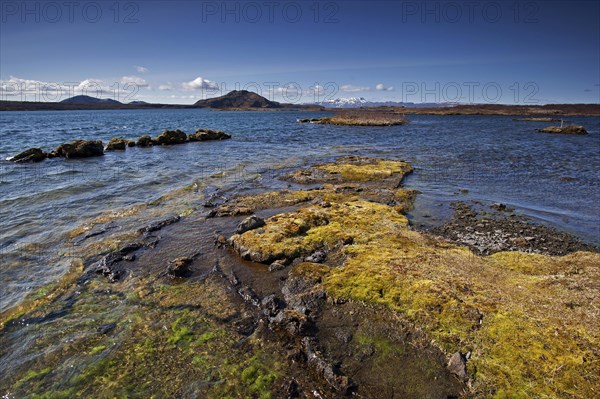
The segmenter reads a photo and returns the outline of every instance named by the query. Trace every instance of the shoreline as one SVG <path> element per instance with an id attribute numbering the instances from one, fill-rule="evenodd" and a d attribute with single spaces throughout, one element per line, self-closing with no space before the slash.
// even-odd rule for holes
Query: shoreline
<path id="1" fill-rule="evenodd" d="M 327 108 L 311 104 L 283 104 L 279 107 L 222 107 L 212 108 L 208 106 L 200 106 L 192 104 L 102 104 L 70 103 L 25 102 L 12 101 L 0 101 L 0 112 L 21 111 L 88 110 L 98 110 L 179 109 L 205 109 L 213 111 L 266 111 L 283 112 L 287 111 L 298 112 L 341 112 L 374 111 L 397 112 L 409 115 L 475 115 L 525 117 L 544 117 L 549 119 L 564 116 L 600 116 L 600 104 L 552 104 L 527 106 L 523 105 L 494 104 L 472 105 L 461 105 L 445 107 L 427 108 L 388 106 L 381 106 L 361 108 Z"/>
<path id="2" fill-rule="evenodd" d="M 65 327 L 84 338 L 70 343 L 61 356 L 37 359 L 34 371 L 44 379 L 18 373 L 28 362 L 8 373 L 16 391 L 42 392 L 62 380 L 60 392 L 103 392 L 99 379 L 119 375 L 122 382 L 153 376 L 156 369 L 171 377 L 167 384 L 150 392 L 181 392 L 178 368 L 169 368 L 166 361 L 193 365 L 187 373 L 212 383 L 196 389 L 196 393 L 247 395 L 260 377 L 262 392 L 271 392 L 278 396 L 290 388 L 298 393 L 316 391 L 325 398 L 339 397 L 391 384 L 402 392 L 403 380 L 396 374 L 400 364 L 412 379 L 412 387 L 423 395 L 432 393 L 469 397 L 486 388 L 519 389 L 519 376 L 511 376 L 507 387 L 501 379 L 485 382 L 476 377 L 481 368 L 489 378 L 497 371 L 485 363 L 486 350 L 497 350 L 484 342 L 478 352 L 469 344 L 471 334 L 489 334 L 464 331 L 459 326 L 494 324 L 495 313 L 468 291 L 455 292 L 477 310 L 465 313 L 457 307 L 458 334 L 466 340 L 459 345 L 434 331 L 435 312 L 408 314 L 389 291 L 394 288 L 378 280 L 379 273 L 406 273 L 401 269 L 387 270 L 388 260 L 403 264 L 405 255 L 415 259 L 402 267 L 433 268 L 448 278 L 444 292 L 454 292 L 454 284 L 468 284 L 470 290 L 487 290 L 471 272 L 508 274 L 533 288 L 538 280 L 521 272 L 550 262 L 543 268 L 579 260 L 591 261 L 600 255 L 577 252 L 559 258 L 536 254 L 503 252 L 483 257 L 411 228 L 403 214 L 410 211 L 415 193 L 398 185 L 413 168 L 404 162 L 351 156 L 329 163 L 283 169 L 277 175 L 292 184 L 292 188 L 230 195 L 228 190 L 194 194 L 200 208 L 173 219 L 169 212 L 148 220 L 133 233 L 114 237 L 92 230 L 115 221 L 100 218 L 93 228 L 73 232 L 71 238 L 85 248 L 71 273 L 52 285 L 38 290 L 16 315 L 3 318 L 3 330 L 10 339 L 6 345 L 19 353 L 18 331 L 44 326 L 48 339 L 57 339 Z M 79 379 L 62 379 L 64 363 L 75 352 L 84 363 Z M 447 295 L 428 297 L 429 288 L 411 294 L 446 307 Z M 455 281 L 454 257 L 464 258 L 467 274 Z M 523 331 L 542 334 L 549 345 L 563 345 L 532 325 Z M 437 379 L 434 385 L 427 375 L 414 376 L 425 363 Z M 379 368 L 377 375 L 359 372 L 364 363 Z M 208 345 L 212 354 L 200 362 L 197 352 Z M 83 322 L 91 312 L 99 319 L 90 326 Z M 245 219 L 252 214 L 264 223 L 251 225 Z M 218 356 L 234 360 L 241 368 L 222 363 Z M 434 274 L 428 275 L 434 285 L 443 282 Z M 455 324 L 441 312 L 439 322 Z M 358 277 L 367 264 L 375 270 Z M 269 241 L 285 231 L 281 243 Z M 570 362 L 564 372 L 574 372 L 578 369 Z M 253 187 L 247 180 L 238 189 Z M 402 278 L 411 280 L 420 277 L 409 274 Z M 500 289 L 510 289 L 497 279 Z M 387 252 L 388 245 L 400 252 Z M 420 301 L 409 305 L 420 309 Z M 209 370 L 220 369 L 219 377 Z M 406 289 L 400 279 L 398 289 Z M 363 257 L 373 257 L 368 264 Z M 230 315 L 223 319 L 213 315 Z"/>

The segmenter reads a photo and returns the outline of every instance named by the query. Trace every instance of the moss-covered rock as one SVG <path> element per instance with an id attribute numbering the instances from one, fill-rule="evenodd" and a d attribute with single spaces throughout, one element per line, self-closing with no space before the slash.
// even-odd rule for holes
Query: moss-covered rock
<path id="1" fill-rule="evenodd" d="M 600 307 L 600 297 L 594 294 L 600 287 L 600 253 L 580 252 L 561 257 L 515 252 L 501 252 L 487 257 L 474 255 L 471 251 L 411 230 L 405 217 L 392 205 L 358 198 L 370 190 L 369 179 L 385 179 L 410 169 L 380 161 L 369 161 L 338 165 L 325 164 L 295 174 L 306 182 L 318 182 L 332 174 L 336 180 L 363 181 L 365 190 L 338 190 L 332 185 L 308 192 L 315 197 L 328 197 L 325 207 L 313 200 L 296 211 L 282 213 L 268 218 L 264 227 L 231 237 L 232 246 L 244 257 L 259 262 L 270 262 L 276 259 L 302 258 L 320 249 L 325 249 L 339 264 L 314 266 L 304 263 L 297 265 L 297 272 L 314 274 L 330 297 L 380 305 L 393 310 L 399 317 L 424 333 L 449 356 L 457 352 L 469 355 L 467 371 L 473 396 L 503 398 L 526 397 L 593 397 L 600 383 L 600 316 L 596 310 Z M 415 195 L 400 191 L 397 195 L 410 201 Z"/>

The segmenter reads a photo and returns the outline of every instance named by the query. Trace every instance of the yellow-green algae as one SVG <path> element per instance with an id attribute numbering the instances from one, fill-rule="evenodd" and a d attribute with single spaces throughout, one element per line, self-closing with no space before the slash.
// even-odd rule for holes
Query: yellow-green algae
<path id="1" fill-rule="evenodd" d="M 275 352 L 266 342 L 251 337 L 240 344 L 242 337 L 231 327 L 220 320 L 235 318 L 239 311 L 239 305 L 232 301 L 225 285 L 218 279 L 175 285 L 165 284 L 158 279 L 132 279 L 129 286 L 109 285 L 101 279 L 91 280 L 80 294 L 67 315 L 51 323 L 32 327 L 39 330 L 43 328 L 44 334 L 39 336 L 32 351 L 40 350 L 34 365 L 20 374 L 10 385 L 10 392 L 18 397 L 35 398 L 120 397 L 180 397 L 193 394 L 201 397 L 236 398 L 270 398 L 274 383 L 281 375 Z M 40 305 L 27 316 L 32 317 L 48 314 L 57 309 L 60 301 Z M 96 326 L 113 321 L 117 327 L 109 334 L 97 334 Z M 69 345 L 59 346 L 64 340 Z M 126 298 L 122 293 L 130 291 Z"/>
<path id="2" fill-rule="evenodd" d="M 345 257 L 342 266 L 317 271 L 323 278 L 322 285 L 331 295 L 389 307 L 414 326 L 427 334 L 433 342 L 449 354 L 459 350 L 472 353 L 468 366 L 471 379 L 471 395 L 477 397 L 511 398 L 526 397 L 553 398 L 586 398 L 598 396 L 600 388 L 600 254 L 581 252 L 562 257 L 517 253 L 498 253 L 489 257 L 478 257 L 467 249 L 445 243 L 411 230 L 405 217 L 394 208 L 380 203 L 353 200 L 346 202 L 332 194 L 328 200 L 336 202 L 327 207 L 312 204 L 296 211 L 276 215 L 266 220 L 266 227 L 231 237 L 235 246 L 256 254 L 259 261 L 293 257 L 310 253 L 317 249 L 340 250 Z M 349 168 L 353 180 L 363 179 L 363 175 Z"/>

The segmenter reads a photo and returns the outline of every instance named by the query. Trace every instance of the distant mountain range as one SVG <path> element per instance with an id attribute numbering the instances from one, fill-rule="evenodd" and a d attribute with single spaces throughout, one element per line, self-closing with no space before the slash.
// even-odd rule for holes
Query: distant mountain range
<path id="1" fill-rule="evenodd" d="M 384 106 L 414 108 L 433 108 L 454 106 L 454 103 L 424 103 L 402 102 L 396 102 L 392 101 L 380 102 L 369 101 L 362 97 L 352 97 L 348 98 L 339 98 L 327 100 L 321 102 L 317 102 L 317 104 L 327 108 L 350 108 L 373 107 L 380 107 Z"/>
<path id="2" fill-rule="evenodd" d="M 288 104 L 271 101 L 255 93 L 243 90 L 239 91 L 234 90 L 223 96 L 199 101 L 192 105 L 147 103 L 143 101 L 133 101 L 125 104 L 113 99 L 103 99 L 87 96 L 76 96 L 57 102 L 0 101 L 0 111 L 68 110 L 145 109 L 187 109 L 210 108 L 225 110 L 293 110 L 316 111 L 350 108 L 371 108 L 386 110 L 386 107 L 405 108 L 404 112 L 411 114 L 456 115 L 506 115 L 537 116 L 600 115 L 600 104 L 557 104 L 535 105 L 470 104 L 440 103 L 376 102 L 369 101 L 361 97 L 355 98 L 340 98 L 324 101 L 317 104 Z"/>

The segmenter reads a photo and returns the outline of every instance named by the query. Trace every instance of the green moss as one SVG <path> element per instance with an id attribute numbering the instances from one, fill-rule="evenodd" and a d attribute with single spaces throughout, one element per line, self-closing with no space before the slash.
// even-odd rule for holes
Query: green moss
<path id="1" fill-rule="evenodd" d="M 234 245 L 241 253 L 251 253 L 259 262 L 280 258 L 294 258 L 324 247 L 342 260 L 342 267 L 314 266 L 310 264 L 299 264 L 290 272 L 315 276 L 330 295 L 385 306 L 395 311 L 404 320 L 412 324 L 449 355 L 457 351 L 473 353 L 468 365 L 471 380 L 472 395 L 487 397 L 556 397 L 581 398 L 594 397 L 600 380 L 600 317 L 595 310 L 600 308 L 600 297 L 592 295 L 600 283 L 600 254 L 580 253 L 559 257 L 519 253 L 498 253 L 488 257 L 476 256 L 466 248 L 456 247 L 411 230 L 405 218 L 392 206 L 357 199 L 356 195 L 369 196 L 368 188 L 358 194 L 340 195 L 327 207 L 312 205 L 267 219 L 265 227 L 232 237 Z M 353 165 L 317 167 L 323 171 L 355 181 L 389 175 L 384 165 L 379 164 L 372 173 L 365 173 Z M 385 341 L 369 342 L 368 338 L 359 336 L 355 342 L 375 346 L 382 357 L 390 355 L 392 349 Z M 339 195 L 333 185 L 312 193 L 318 195 Z M 414 195 L 399 191 L 398 195 L 404 204 L 410 204 Z"/>
<path id="2" fill-rule="evenodd" d="M 330 174 L 340 175 L 344 181 L 369 181 L 385 179 L 396 175 L 400 178 L 414 169 L 409 164 L 399 161 L 368 159 L 364 159 L 366 160 L 353 163 L 339 162 L 320 165 L 314 167 Z"/>
<path id="3" fill-rule="evenodd" d="M 101 345 L 94 347 L 90 350 L 89 354 L 93 356 L 94 355 L 99 353 L 103 351 L 107 348 L 106 345 Z"/>

